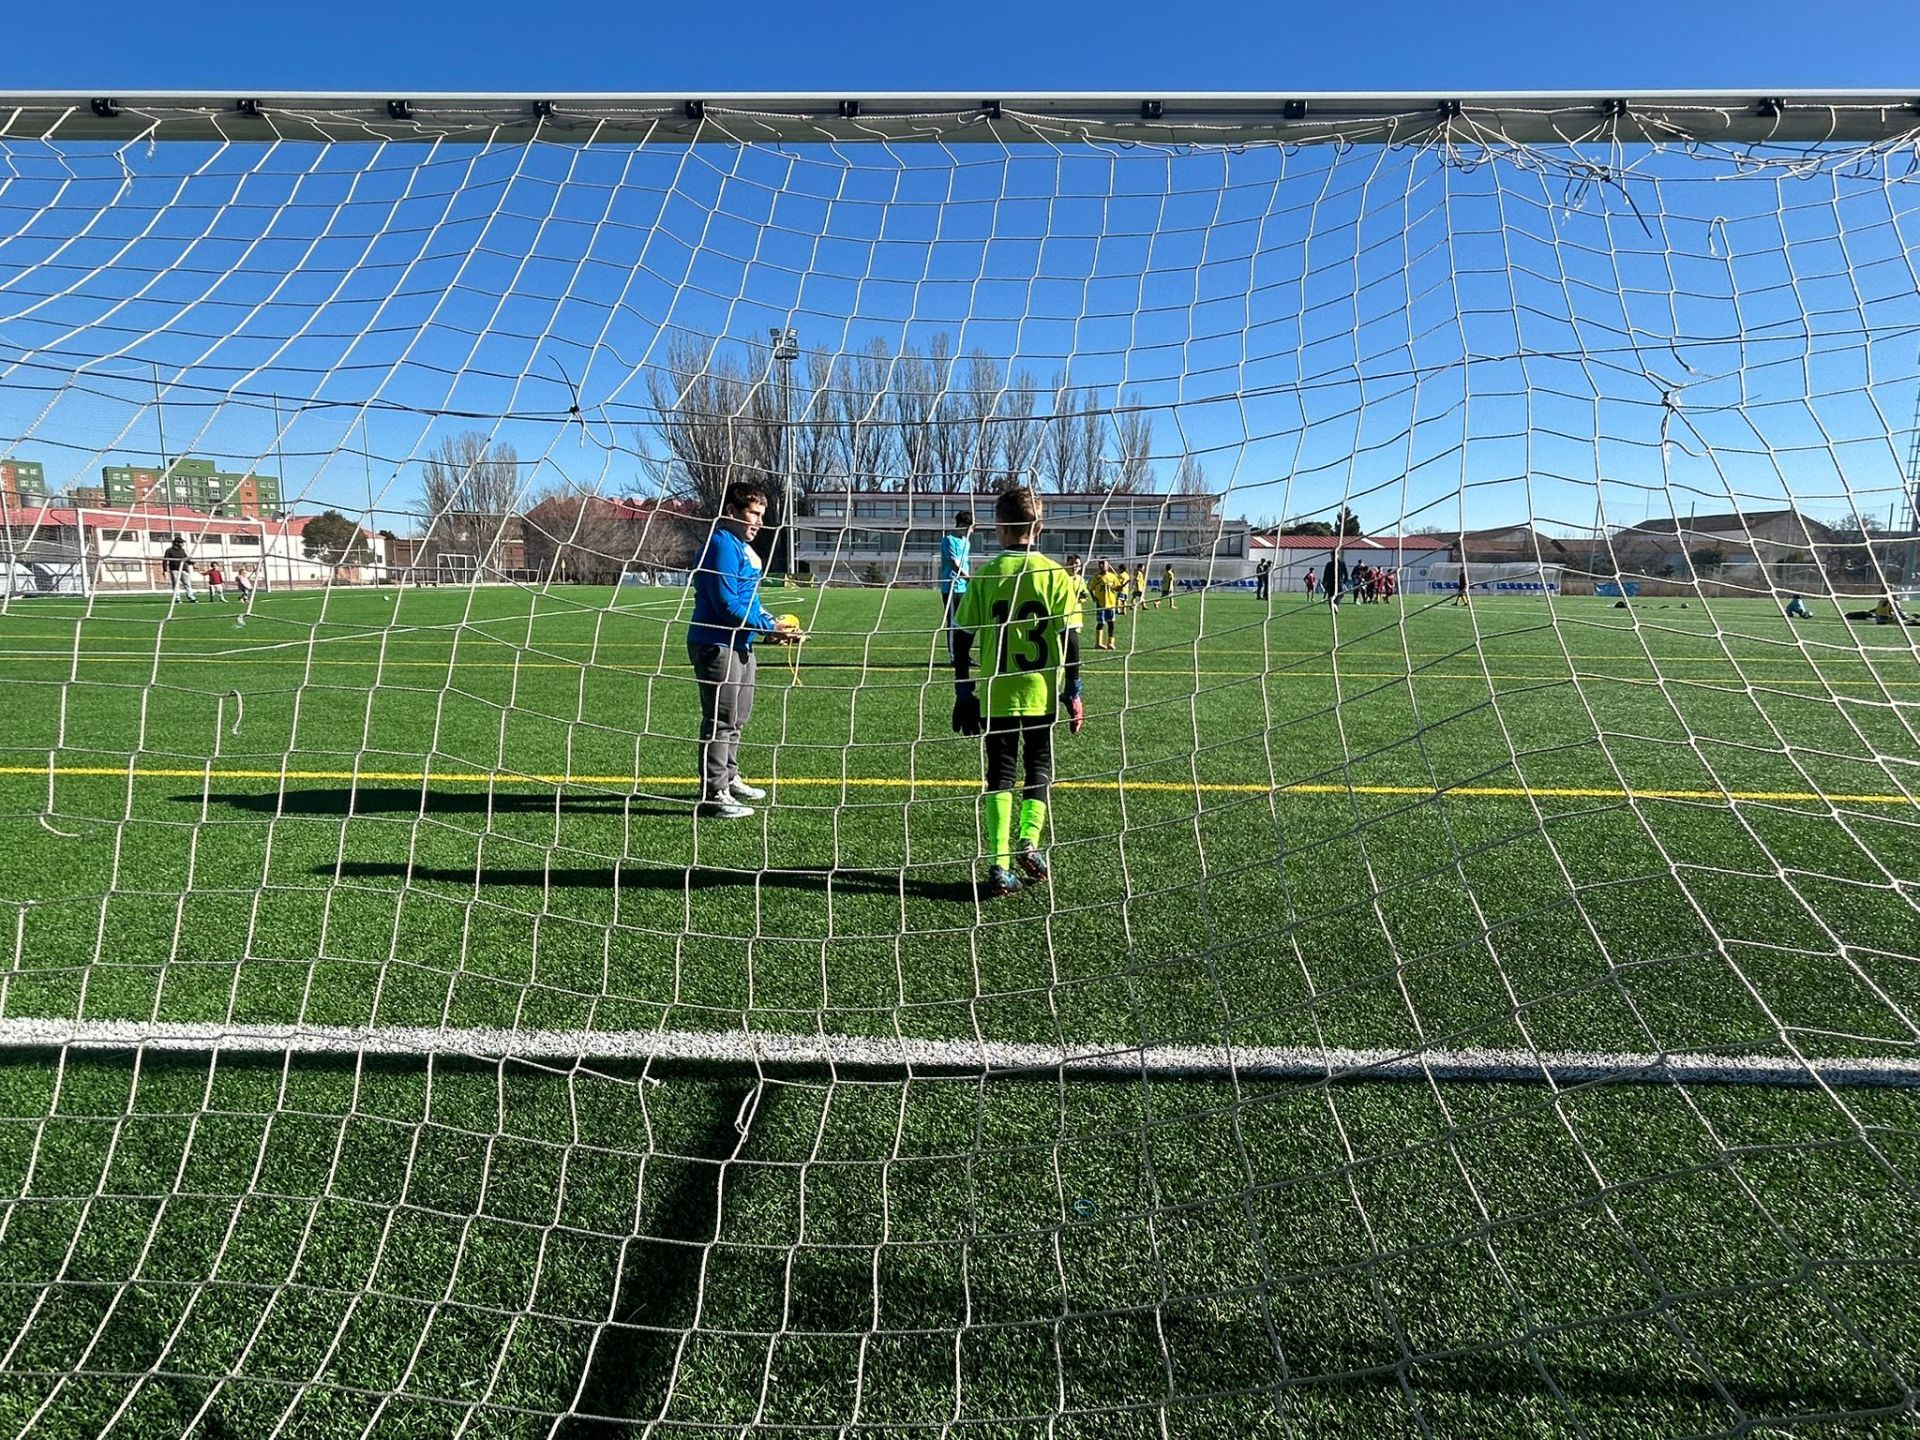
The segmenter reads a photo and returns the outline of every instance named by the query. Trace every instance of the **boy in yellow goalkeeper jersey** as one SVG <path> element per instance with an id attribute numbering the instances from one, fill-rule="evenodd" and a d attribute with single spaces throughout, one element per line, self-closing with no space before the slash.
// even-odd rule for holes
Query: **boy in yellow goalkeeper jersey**
<path id="1" fill-rule="evenodd" d="M 978 890 L 985 899 L 1014 894 L 1022 888 L 1021 871 L 1029 880 L 1044 881 L 1051 872 L 1043 842 L 1053 764 L 1053 728 L 1057 710 L 1064 708 L 1073 734 L 1083 727 L 1076 586 L 1067 570 L 1034 548 L 1042 520 L 1039 497 L 1024 486 L 1001 494 L 994 511 L 1002 551 L 976 569 L 955 614 L 953 729 L 960 734 L 984 737 L 985 792 L 982 803 L 984 841 L 988 870 Z M 1024 762 L 1024 782 L 1016 816 L 1014 783 Z"/>

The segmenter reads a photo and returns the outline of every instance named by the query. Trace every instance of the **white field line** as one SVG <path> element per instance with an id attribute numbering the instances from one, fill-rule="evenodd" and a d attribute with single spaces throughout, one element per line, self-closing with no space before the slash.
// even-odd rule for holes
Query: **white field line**
<path id="1" fill-rule="evenodd" d="M 338 1056 L 468 1057 L 585 1064 L 657 1060 L 985 1073 L 1062 1072 L 1100 1077 L 1198 1079 L 1248 1078 L 1303 1081 L 1396 1080 L 1527 1081 L 1570 1085 L 1617 1081 L 1796 1087 L 1817 1086 L 1920 1087 L 1920 1056 L 1805 1060 L 1779 1056 L 1461 1048 L 1411 1052 L 1386 1048 L 1167 1045 L 1144 1048 L 1068 1048 L 1046 1044 L 722 1031 L 609 1031 L 188 1023 L 0 1018 L 0 1051 L 49 1048 Z"/>

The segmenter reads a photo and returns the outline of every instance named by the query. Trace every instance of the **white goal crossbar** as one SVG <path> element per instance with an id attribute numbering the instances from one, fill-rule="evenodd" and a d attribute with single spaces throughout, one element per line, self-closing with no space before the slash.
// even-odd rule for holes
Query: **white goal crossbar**
<path id="1" fill-rule="evenodd" d="M 1457 141 L 1677 143 L 1693 140 L 1733 143 L 1877 142 L 1910 132 L 1920 116 L 1920 88 L 1910 92 L 1850 93 L 1821 90 L 1626 92 L 1365 93 L 1313 92 L 1156 94 L 1119 92 L 806 94 L 686 93 L 635 94 L 291 93 L 242 96 L 187 92 L 22 92 L 0 97 L 0 138 L 123 140 L 147 136 L 163 123 L 169 139 L 233 141 L 324 140 L 514 143 L 535 139 L 661 144 L 715 138 L 702 129 L 711 116 L 725 113 L 729 135 L 738 140 L 953 141 L 1007 142 L 1034 127 L 1064 141 L 1108 133 L 1142 141 L 1212 144 L 1326 141 L 1409 143 L 1430 139 Z"/>

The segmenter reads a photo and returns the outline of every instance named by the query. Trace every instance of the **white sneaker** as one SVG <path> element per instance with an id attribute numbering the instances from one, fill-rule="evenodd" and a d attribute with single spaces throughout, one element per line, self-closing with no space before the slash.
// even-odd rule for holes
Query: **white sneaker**
<path id="1" fill-rule="evenodd" d="M 732 819 L 749 818 L 755 813 L 751 807 L 729 800 L 704 800 L 698 807 L 698 813 L 705 818 Z"/>
<path id="2" fill-rule="evenodd" d="M 767 795 L 767 790 L 753 785 L 738 776 L 730 784 L 730 793 L 734 798 L 744 801 L 763 801 Z"/>

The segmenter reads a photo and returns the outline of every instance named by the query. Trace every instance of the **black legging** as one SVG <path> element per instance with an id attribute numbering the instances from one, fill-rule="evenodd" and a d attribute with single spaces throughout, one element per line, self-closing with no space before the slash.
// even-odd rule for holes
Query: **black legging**
<path id="1" fill-rule="evenodd" d="M 984 739 L 986 792 L 1012 790 L 1022 757 L 1025 771 L 1024 798 L 1044 802 L 1048 800 L 1053 768 L 1053 717 L 990 717 Z"/>

